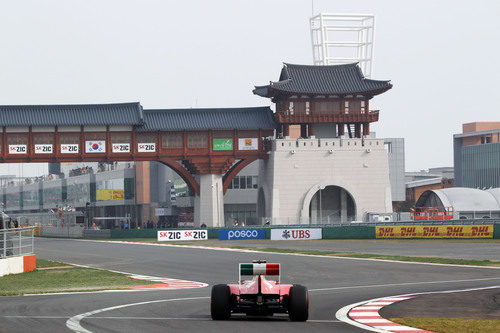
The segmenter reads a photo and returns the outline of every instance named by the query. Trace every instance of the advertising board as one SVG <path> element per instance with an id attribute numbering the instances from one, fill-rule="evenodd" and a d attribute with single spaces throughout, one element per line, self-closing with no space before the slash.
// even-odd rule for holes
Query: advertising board
<path id="1" fill-rule="evenodd" d="M 254 239 L 265 239 L 265 230 L 263 229 L 232 229 L 228 230 L 219 230 L 219 240 L 233 240 Z"/>
<path id="2" fill-rule="evenodd" d="M 258 150 L 258 138 L 242 138 L 238 139 L 238 149 L 241 150 Z"/>
<path id="3" fill-rule="evenodd" d="M 285 229 L 271 229 L 271 240 L 303 240 L 322 239 L 322 228 L 303 228 L 291 229 L 287 228 Z"/>
<path id="4" fill-rule="evenodd" d="M 27 152 L 27 145 L 23 144 L 12 144 L 8 145 L 8 150 L 9 154 L 26 154 Z"/>
<path id="5" fill-rule="evenodd" d="M 126 153 L 130 152 L 130 143 L 113 143 L 112 146 L 112 152 L 115 153 Z"/>
<path id="6" fill-rule="evenodd" d="M 154 152 L 156 151 L 156 143 L 139 143 L 138 145 L 138 149 L 137 151 L 141 153 Z"/>
<path id="7" fill-rule="evenodd" d="M 225 139 L 213 139 L 213 150 L 216 151 L 228 151 L 233 150 L 233 139 L 229 138 Z"/>
<path id="8" fill-rule="evenodd" d="M 493 238 L 493 225 L 416 225 L 411 226 L 376 226 L 376 238 Z"/>
<path id="9" fill-rule="evenodd" d="M 96 192 L 96 197 L 97 201 L 101 201 L 120 200 L 124 200 L 124 190 L 117 190 L 101 189 L 97 189 Z"/>
<path id="10" fill-rule="evenodd" d="M 157 236 L 157 241 L 171 241 L 192 240 L 208 240 L 208 234 L 207 230 L 169 230 L 167 231 L 158 231 Z"/>
<path id="11" fill-rule="evenodd" d="M 61 144 L 60 147 L 60 152 L 63 154 L 75 154 L 79 152 L 79 145 L 77 144 Z"/>
<path id="12" fill-rule="evenodd" d="M 52 144 L 35 144 L 35 154 L 49 154 L 53 153 L 53 148 Z"/>
<path id="13" fill-rule="evenodd" d="M 166 216 L 171 215 L 171 209 L 169 208 L 155 208 L 155 216 Z"/>

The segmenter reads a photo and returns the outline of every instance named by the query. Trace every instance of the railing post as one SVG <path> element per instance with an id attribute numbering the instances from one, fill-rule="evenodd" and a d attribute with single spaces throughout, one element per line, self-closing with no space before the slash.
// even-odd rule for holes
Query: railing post
<path id="1" fill-rule="evenodd" d="M 22 230 L 19 230 L 19 246 L 18 255 L 19 255 L 23 254 L 21 253 L 22 243 Z"/>
<path id="2" fill-rule="evenodd" d="M 7 231 L 3 230 L 3 257 L 6 258 L 6 251 L 7 253 L 6 248 L 7 244 L 6 239 L 6 232 Z"/>
<path id="3" fill-rule="evenodd" d="M 31 254 L 35 253 L 34 252 L 34 226 L 31 230 Z"/>

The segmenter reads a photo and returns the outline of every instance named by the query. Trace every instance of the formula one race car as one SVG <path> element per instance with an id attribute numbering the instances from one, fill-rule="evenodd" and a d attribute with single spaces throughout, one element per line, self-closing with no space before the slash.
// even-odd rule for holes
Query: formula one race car
<path id="1" fill-rule="evenodd" d="M 309 305 L 309 295 L 306 287 L 298 284 L 280 284 L 280 264 L 271 264 L 264 261 L 255 261 L 246 265 L 245 263 L 239 264 L 239 284 L 222 284 L 214 285 L 211 292 L 211 317 L 215 320 L 224 320 L 229 319 L 232 313 L 246 313 L 247 315 L 268 316 L 277 313 L 288 313 L 290 320 L 295 321 L 305 321 L 308 319 Z M 242 276 L 252 276 L 252 280 L 242 280 Z M 272 280 L 273 276 L 276 280 Z"/>

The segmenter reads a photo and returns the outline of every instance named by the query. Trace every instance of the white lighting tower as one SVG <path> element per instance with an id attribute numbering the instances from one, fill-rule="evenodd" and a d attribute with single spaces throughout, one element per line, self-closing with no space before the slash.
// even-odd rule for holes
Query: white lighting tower
<path id="1" fill-rule="evenodd" d="M 374 41 L 375 17 L 371 14 L 338 14 L 320 13 L 310 19 L 311 34 L 313 57 L 314 65 L 324 65 L 341 64 L 358 62 L 366 78 L 370 78 L 372 71 L 372 65 Z"/>

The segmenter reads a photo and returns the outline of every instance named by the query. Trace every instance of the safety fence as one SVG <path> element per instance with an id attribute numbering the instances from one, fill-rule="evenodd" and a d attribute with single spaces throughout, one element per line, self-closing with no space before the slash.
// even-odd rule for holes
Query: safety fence
<path id="1" fill-rule="evenodd" d="M 34 253 L 34 227 L 25 227 L 21 228 L 17 228 L 5 229 L 0 230 L 0 258 L 4 258 L 16 256 L 21 256 Z"/>

